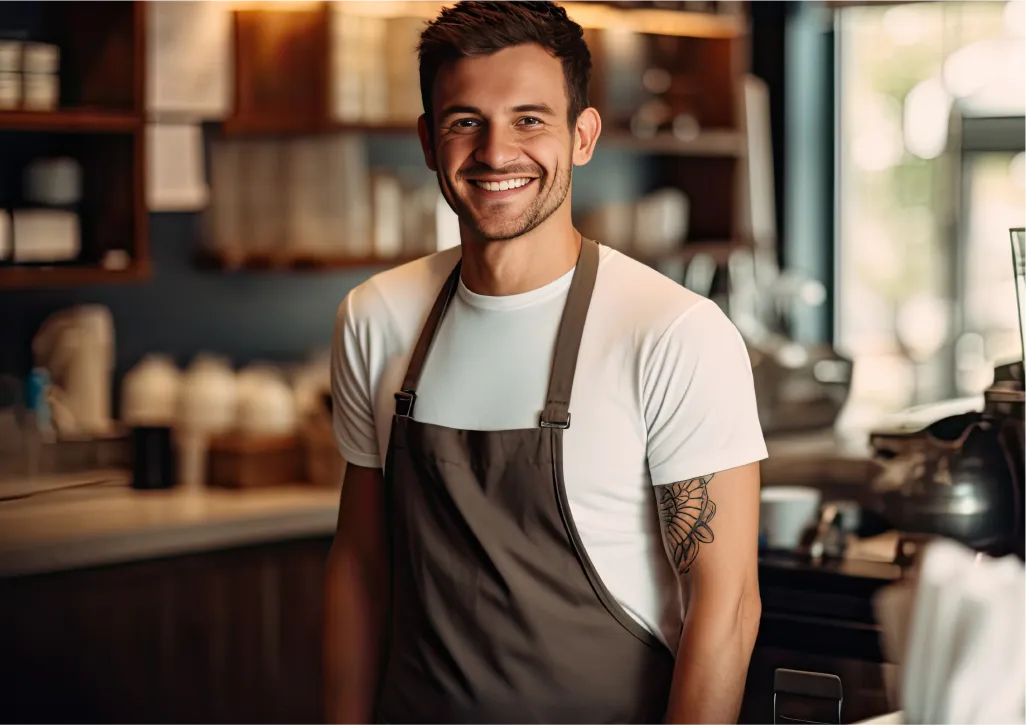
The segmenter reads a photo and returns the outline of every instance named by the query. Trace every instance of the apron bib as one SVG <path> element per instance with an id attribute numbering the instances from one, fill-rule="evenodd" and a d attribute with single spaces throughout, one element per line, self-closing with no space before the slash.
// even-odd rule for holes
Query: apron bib
<path id="1" fill-rule="evenodd" d="M 600 580 L 582 544 L 570 512 L 563 476 L 563 433 L 571 424 L 569 403 L 580 344 L 598 268 L 598 245 L 584 238 L 560 324 L 546 404 L 536 428 L 496 431 L 459 430 L 413 420 L 417 385 L 430 346 L 460 280 L 459 262 L 436 300 L 414 350 L 393 419 L 385 475 L 391 570 L 391 618 L 377 711 L 380 723 L 661 722 L 667 705 L 674 664 L 671 651 L 623 610 Z"/>

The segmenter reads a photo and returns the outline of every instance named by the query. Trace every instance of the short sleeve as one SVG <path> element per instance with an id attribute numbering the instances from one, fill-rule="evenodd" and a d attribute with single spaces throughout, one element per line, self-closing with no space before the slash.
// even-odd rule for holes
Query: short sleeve
<path id="1" fill-rule="evenodd" d="M 331 353 L 331 385 L 333 408 L 333 429 L 341 455 L 348 463 L 371 468 L 381 467 L 375 426 L 370 369 L 366 348 L 366 331 L 361 332 L 352 313 L 352 291 L 339 306 L 335 323 Z"/>
<path id="2" fill-rule="evenodd" d="M 654 485 L 663 485 L 714 473 L 761 460 L 768 455 L 758 415 L 751 364 L 747 349 L 737 329 L 715 303 L 704 300 L 683 313 L 661 337 L 643 366 L 642 392 L 647 435 L 647 451 L 650 474 Z"/>

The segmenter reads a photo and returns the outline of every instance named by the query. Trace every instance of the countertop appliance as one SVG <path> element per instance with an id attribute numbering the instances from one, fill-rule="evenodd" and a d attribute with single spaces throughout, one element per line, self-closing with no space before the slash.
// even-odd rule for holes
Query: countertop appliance
<path id="1" fill-rule="evenodd" d="M 1023 405 L 1022 364 L 1000 368 L 1006 376 L 1017 375 L 1018 381 L 997 383 L 986 391 L 984 409 L 945 417 L 919 430 L 879 430 L 870 435 L 875 459 L 880 465 L 880 473 L 872 483 L 876 512 L 899 530 L 908 534 L 951 538 L 979 551 L 998 556 L 1022 549 L 1023 468 L 1022 443 Z"/>
<path id="2" fill-rule="evenodd" d="M 947 537 L 983 553 L 998 556 L 1015 553 L 1024 558 L 1023 502 L 1024 498 L 1024 383 L 1023 360 L 996 365 L 993 384 L 984 392 L 982 408 L 946 415 L 925 426 L 894 427 L 873 432 L 869 439 L 881 471 L 872 484 L 876 512 L 900 531 L 914 537 Z M 1012 256 L 1020 314 L 1020 337 L 1024 339 L 1024 234 L 1022 230 L 1011 230 Z"/>

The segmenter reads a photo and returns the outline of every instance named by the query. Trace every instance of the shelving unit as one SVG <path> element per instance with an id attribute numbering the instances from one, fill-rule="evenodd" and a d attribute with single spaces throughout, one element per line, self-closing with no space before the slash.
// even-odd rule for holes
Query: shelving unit
<path id="1" fill-rule="evenodd" d="M 142 126 L 142 118 L 138 114 L 88 109 L 76 109 L 66 108 L 53 111 L 0 111 L 0 130 L 29 131 L 80 132 L 87 133 L 132 133 Z"/>
<path id="2" fill-rule="evenodd" d="M 78 217 L 81 252 L 73 261 L 48 264 L 0 261 L 0 289 L 116 283 L 146 279 L 150 273 L 144 186 L 145 172 L 145 12 L 143 3 L 110 1 L 88 3 L 36 2 L 0 3 L 0 38 L 52 44 L 60 50 L 58 107 L 49 111 L 8 109 L 0 111 L 0 205 L 8 213 L 39 206 L 26 200 L 21 177 L 29 162 L 47 158 L 72 158 L 81 168 L 81 197 L 74 210 Z"/>
<path id="3" fill-rule="evenodd" d="M 560 3 L 574 20 L 586 30 L 618 29 L 633 32 L 710 39 L 727 39 L 740 37 L 748 32 L 745 17 L 739 2 L 721 2 L 716 4 L 721 12 L 714 13 L 650 7 L 653 3 L 637 2 L 599 2 L 570 0 Z M 442 8 L 453 3 L 434 0 L 391 0 L 387 2 L 372 0 L 347 0 L 341 8 L 345 14 L 397 17 L 409 17 L 427 20 L 435 18 Z"/>
<path id="4" fill-rule="evenodd" d="M 197 264 L 200 268 L 227 271 L 286 271 L 295 270 L 328 272 L 349 269 L 388 267 L 411 261 L 417 257 L 403 256 L 385 258 L 373 256 L 328 256 L 305 250 L 263 251 L 220 249 L 202 249 L 197 256 Z"/>
<path id="5" fill-rule="evenodd" d="M 724 260 L 732 249 L 751 246 L 745 218 L 746 133 L 741 86 L 746 69 L 748 21 L 744 2 L 719 2 L 715 13 L 660 9 L 653 3 L 565 2 L 569 14 L 587 30 L 595 59 L 593 98 L 605 120 L 601 146 L 627 150 L 649 158 L 651 187 L 670 186 L 683 190 L 691 200 L 689 237 L 725 242 L 686 242 L 679 253 L 687 258 L 701 248 Z M 16 33 L 58 45 L 61 53 L 60 104 L 54 111 L 0 110 L 0 204 L 9 209 L 22 207 L 20 173 L 29 159 L 60 154 L 73 157 L 82 166 L 81 253 L 74 262 L 46 265 L 0 263 L 0 288 L 114 283 L 147 279 L 149 272 L 145 183 L 145 3 L 111 1 L 88 3 L 38 1 L 0 4 L 0 35 Z M 408 138 L 416 133 L 412 121 L 337 122 L 330 113 L 332 13 L 427 19 L 436 15 L 443 3 L 432 0 L 416 2 L 233 2 L 234 104 L 220 128 L 225 137 L 295 137 L 326 133 L 389 134 Z M 632 135 L 606 84 L 611 65 L 620 62 L 599 39 L 608 30 L 633 32 L 644 38 L 643 62 L 668 69 L 674 80 L 666 100 L 696 117 L 702 130 L 684 141 L 663 128 L 649 138 Z M 320 258 L 310 253 L 283 252 L 277 255 L 204 253 L 201 265 L 208 268 L 322 270 L 386 266 L 407 259 L 366 256 Z M 129 261 L 127 269 L 104 266 L 104 257 L 113 250 Z"/>
<path id="6" fill-rule="evenodd" d="M 752 248 L 746 190 L 748 155 L 743 83 L 747 67 L 748 18 L 745 2 L 710 3 L 718 12 L 694 12 L 651 7 L 655 3 L 563 2 L 568 14 L 584 27 L 593 56 L 592 102 L 603 115 L 604 128 L 599 147 L 624 150 L 646 157 L 650 192 L 665 186 L 680 189 L 690 198 L 689 239 L 678 250 L 645 262 L 686 261 L 701 251 L 723 265 L 733 251 Z M 423 1 L 415 2 L 384 2 L 298 3 L 290 7 L 246 3 L 237 5 L 234 18 L 235 107 L 220 127 L 224 139 L 287 139 L 338 133 L 416 137 L 415 122 L 410 119 L 338 122 L 332 110 L 334 74 L 333 37 L 351 15 L 387 19 L 432 19 L 446 2 Z M 614 48 L 627 30 L 641 40 L 631 47 L 641 55 L 626 72 L 638 74 L 633 84 L 640 87 L 645 65 L 663 68 L 673 77 L 663 97 L 676 113 L 692 115 L 699 130 L 691 137 L 677 138 L 663 122 L 653 135 L 640 136 L 630 130 L 630 104 L 615 96 L 624 86 L 623 48 Z M 228 254 L 214 250 L 203 253 L 204 268 L 257 270 L 276 269 L 326 270 L 404 262 L 363 256 L 320 259 L 308 254 Z M 620 80 L 611 80 L 614 68 Z"/>
<path id="7" fill-rule="evenodd" d="M 146 280 L 151 274 L 148 266 L 137 265 L 127 270 L 120 270 L 71 266 L 14 266 L 0 270 L 0 288 L 16 289 L 135 283 Z"/>

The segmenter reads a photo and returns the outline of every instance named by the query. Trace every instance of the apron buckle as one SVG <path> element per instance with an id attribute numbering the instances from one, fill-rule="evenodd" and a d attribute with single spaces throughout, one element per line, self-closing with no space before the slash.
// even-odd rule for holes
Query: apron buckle
<path id="1" fill-rule="evenodd" d="M 404 389 L 394 394 L 396 405 L 395 414 L 400 417 L 411 417 L 412 415 L 416 397 L 415 392 Z"/>
<path id="2" fill-rule="evenodd" d="M 565 420 L 546 420 L 544 413 L 541 419 L 539 425 L 543 428 L 568 429 L 570 426 L 571 415 L 568 411 L 566 414 Z"/>

